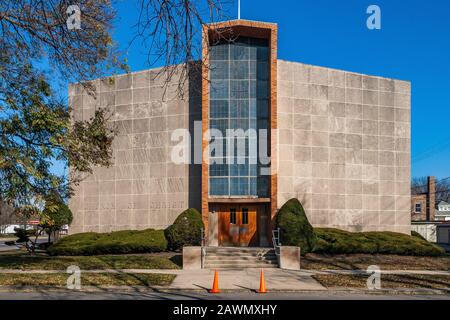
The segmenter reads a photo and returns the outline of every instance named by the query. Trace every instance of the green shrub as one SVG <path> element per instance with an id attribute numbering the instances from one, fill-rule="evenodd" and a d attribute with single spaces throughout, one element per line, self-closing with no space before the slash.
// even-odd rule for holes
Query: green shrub
<path id="1" fill-rule="evenodd" d="M 89 255 L 112 254 L 145 253 L 166 251 L 167 247 L 167 242 L 164 236 L 164 230 L 147 229 L 142 231 L 130 230 L 107 233 L 83 233 L 71 235 L 63 238 L 48 248 L 47 250 L 50 255 Z"/>
<path id="2" fill-rule="evenodd" d="M 73 219 L 73 215 L 70 209 L 64 202 L 59 202 L 55 204 L 54 203 L 46 205 L 41 218 L 40 224 L 44 229 L 48 229 L 52 231 L 58 230 L 65 225 L 70 225 Z"/>
<path id="3" fill-rule="evenodd" d="M 424 256 L 437 256 L 445 253 L 443 249 L 417 236 L 411 236 L 404 234 L 392 232 L 363 232 L 353 233 L 337 229 L 325 228 L 316 228 L 315 233 L 318 238 L 314 251 L 315 253 L 338 254 L 367 253 L 365 254 L 392 254 L 401 255 Z"/>
<path id="4" fill-rule="evenodd" d="M 62 227 L 66 225 L 70 225 L 73 219 L 73 215 L 71 211 L 67 205 L 63 201 L 59 199 L 52 199 L 47 202 L 42 214 L 40 221 L 40 225 L 45 231 L 48 235 L 48 243 L 50 243 L 51 238 L 51 234 L 57 231 L 62 229 Z"/>
<path id="5" fill-rule="evenodd" d="M 164 232 L 166 238 L 168 243 L 168 248 L 172 250 L 178 250 L 185 246 L 192 245 L 194 246 L 201 245 L 201 230 L 204 226 L 201 214 L 195 209 L 187 209 L 179 215 L 172 225 L 167 228 Z"/>
<path id="6" fill-rule="evenodd" d="M 282 206 L 277 215 L 277 226 L 280 230 L 280 239 L 282 245 L 291 246 L 297 246 L 301 248 L 301 253 L 304 254 L 311 252 L 315 246 L 317 240 L 313 228 L 309 222 L 302 206 L 297 199 L 291 199 Z"/>

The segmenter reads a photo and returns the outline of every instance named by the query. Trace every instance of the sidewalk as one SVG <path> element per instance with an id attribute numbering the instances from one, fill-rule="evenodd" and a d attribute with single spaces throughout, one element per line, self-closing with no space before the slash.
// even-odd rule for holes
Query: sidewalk
<path id="1" fill-rule="evenodd" d="M 265 276 L 266 286 L 268 290 L 277 291 L 321 291 L 327 289 L 309 275 L 301 271 L 293 271 L 278 269 L 266 269 L 264 272 Z M 223 290 L 255 290 L 259 288 L 260 280 L 260 269 L 245 269 L 243 270 L 218 270 L 219 276 L 219 288 Z M 196 271 L 188 271 L 178 275 L 172 283 L 169 289 L 210 289 L 211 287 L 214 274 L 214 270 L 203 269 Z"/>

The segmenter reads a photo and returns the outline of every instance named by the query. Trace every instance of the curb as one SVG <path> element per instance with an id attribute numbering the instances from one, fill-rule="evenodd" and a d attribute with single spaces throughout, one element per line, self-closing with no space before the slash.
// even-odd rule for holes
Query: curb
<path id="1" fill-rule="evenodd" d="M 0 286 L 0 292 L 40 292 L 45 291 L 50 292 L 73 293 L 110 292 L 131 292 L 158 292 L 171 293 L 184 292 L 207 293 L 209 291 L 202 289 L 192 289 L 170 288 L 162 286 L 83 286 L 81 290 L 71 290 L 64 287 L 46 286 Z M 268 290 L 268 293 L 290 293 L 331 294 L 341 294 L 339 293 L 352 294 L 381 295 L 450 295 L 450 289 L 390 289 L 372 290 L 353 288 L 330 288 L 326 290 Z M 257 290 L 241 289 L 224 289 L 220 292 L 224 294 L 230 293 L 245 292 L 257 293 Z"/>
<path id="2" fill-rule="evenodd" d="M 86 269 L 82 269 L 82 273 L 119 273 L 150 274 L 154 273 L 173 274 L 177 275 L 192 272 L 181 269 Z M 381 270 L 381 274 L 390 275 L 435 275 L 450 276 L 450 271 L 440 270 Z M 354 275 L 367 275 L 367 270 L 311 270 L 303 269 L 295 272 L 298 273 L 303 273 L 304 276 L 312 276 L 318 274 L 331 274 Z M 66 269 L 56 270 L 28 269 L 12 269 L 0 268 L 0 274 L 19 274 L 24 273 L 45 274 L 66 273 Z M 255 270 L 259 270 L 259 268 L 252 268 Z M 210 269 L 201 269 L 205 271 Z M 292 272 L 290 269 L 286 271 Z"/>
<path id="3" fill-rule="evenodd" d="M 435 275 L 450 276 L 450 271 L 442 270 L 380 270 L 381 275 Z M 353 275 L 366 275 L 368 274 L 366 270 L 310 270 L 312 275 L 317 274 L 332 274 Z M 306 271 L 308 270 L 303 270 Z"/>
<path id="4" fill-rule="evenodd" d="M 94 269 L 88 270 L 82 269 L 81 272 L 87 274 L 106 273 L 117 274 L 121 273 L 134 274 L 170 274 L 177 275 L 179 274 L 184 270 L 180 269 Z M 32 269 L 26 270 L 28 269 L 4 269 L 0 268 L 0 274 L 58 274 L 62 273 L 65 274 L 68 272 L 64 269 L 60 270 L 52 270 Z"/>

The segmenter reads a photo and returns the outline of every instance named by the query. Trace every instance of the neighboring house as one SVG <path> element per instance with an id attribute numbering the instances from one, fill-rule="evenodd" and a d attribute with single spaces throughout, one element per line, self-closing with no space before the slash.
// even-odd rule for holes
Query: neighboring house
<path id="1" fill-rule="evenodd" d="M 8 205 L 4 202 L 0 200 L 0 234 L 12 234 L 15 232 L 14 228 L 20 228 L 33 229 L 39 223 L 39 219 L 36 217 L 30 220 L 26 221 L 21 220 L 15 215 L 12 207 Z"/>
<path id="2" fill-rule="evenodd" d="M 437 205 L 437 209 L 435 212 L 435 220 L 438 221 L 450 221 L 450 204 L 444 201 L 440 201 Z"/>
<path id="3" fill-rule="evenodd" d="M 440 201 L 436 202 L 435 196 L 436 192 L 436 178 L 431 176 L 427 178 L 427 187 L 425 192 L 411 195 L 411 225 L 412 231 L 416 231 L 429 241 L 434 242 L 448 244 L 450 240 L 450 225 L 445 222 L 450 221 L 450 204 L 444 201 Z"/>
<path id="4" fill-rule="evenodd" d="M 436 178 L 430 175 L 427 179 L 427 188 L 425 192 L 418 194 L 411 194 L 411 222 L 423 222 L 446 221 L 450 221 L 450 204 L 444 201 L 436 200 Z"/>
<path id="5" fill-rule="evenodd" d="M 427 187 L 426 192 L 411 195 L 411 221 L 416 222 L 429 222 L 435 220 L 435 204 L 436 182 L 436 178 L 430 175 L 427 179 Z"/>
<path id="6" fill-rule="evenodd" d="M 74 216 L 69 233 L 93 231 L 104 232 L 127 229 L 164 228 L 171 224 L 182 211 L 190 207 L 202 212 L 208 246 L 270 246 L 277 211 L 288 199 L 299 198 L 313 226 L 340 228 L 351 231 L 390 231 L 410 233 L 410 110 L 411 86 L 409 82 L 281 60 L 277 57 L 278 40 L 283 41 L 283 47 L 289 44 L 288 36 L 277 37 L 277 24 L 242 20 L 235 20 L 206 26 L 203 33 L 203 60 L 212 65 L 200 71 L 193 70 L 186 85 L 184 98 L 172 94 L 173 90 L 180 87 L 175 76 L 171 78 L 167 92 L 163 87 L 166 77 L 160 68 L 113 77 L 116 81 L 94 80 L 99 97 L 95 99 L 86 93 L 80 84 L 69 85 L 69 99 L 75 120 L 88 120 L 98 107 L 111 110 L 118 133 L 114 141 L 114 164 L 107 168 L 98 168 L 79 185 L 69 203 Z M 222 132 L 228 129 L 257 129 L 259 155 L 270 154 L 270 161 L 258 161 L 255 165 L 247 154 L 235 156 L 220 148 L 214 149 L 215 154 L 207 153 L 209 129 Z M 180 147 L 180 134 L 172 136 L 176 129 L 188 132 L 192 138 L 190 163 L 177 163 L 172 160 L 174 146 Z M 232 33 L 233 42 L 222 40 L 224 30 Z M 247 146 L 251 138 L 241 139 Z"/>

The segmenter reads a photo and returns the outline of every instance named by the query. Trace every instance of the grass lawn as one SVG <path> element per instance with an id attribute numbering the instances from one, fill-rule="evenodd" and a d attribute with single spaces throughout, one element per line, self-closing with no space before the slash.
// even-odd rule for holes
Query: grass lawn
<path id="1" fill-rule="evenodd" d="M 446 289 L 450 290 L 450 276 L 422 275 L 381 275 L 381 289 Z M 343 275 L 331 274 L 329 275 L 315 275 L 312 277 L 324 286 L 328 288 L 342 287 L 347 288 L 367 288 L 367 283 L 368 275 Z"/>
<path id="2" fill-rule="evenodd" d="M 86 256 L 50 256 L 44 253 L 39 253 L 33 256 L 23 252 L 5 252 L 0 254 L 0 268 L 9 269 L 36 270 L 36 269 L 53 270 L 66 270 L 68 266 L 73 265 L 79 266 L 81 270 L 106 269 L 181 269 L 181 255 L 172 253 L 133 254 L 127 255 L 108 255 Z"/>
<path id="3" fill-rule="evenodd" d="M 167 274 L 85 274 L 81 273 L 81 285 L 84 286 L 169 286 L 176 276 Z M 59 274 L 0 274 L 0 286 L 43 286 L 66 287 L 69 275 L 64 273 Z"/>
<path id="4" fill-rule="evenodd" d="M 339 254 L 335 255 L 315 254 L 307 254 L 306 256 L 301 258 L 301 267 L 304 269 L 327 270 L 325 269 L 336 270 L 355 270 L 357 269 L 366 270 L 369 265 L 376 265 L 385 270 L 438 270 L 445 271 L 450 270 L 450 255 L 434 257 L 387 255 L 377 254 Z"/>

